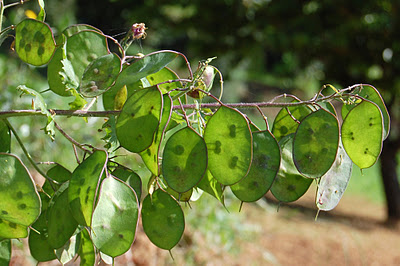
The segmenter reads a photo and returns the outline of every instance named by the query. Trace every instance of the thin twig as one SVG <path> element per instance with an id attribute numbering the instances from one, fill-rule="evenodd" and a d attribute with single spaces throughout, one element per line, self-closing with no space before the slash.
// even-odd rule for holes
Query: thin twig
<path id="1" fill-rule="evenodd" d="M 54 125 L 63 136 L 74 145 L 78 147 L 85 152 L 91 154 L 94 152 L 83 147 L 85 146 L 89 146 L 87 147 L 93 148 L 89 145 L 81 144 L 74 139 L 70 136 L 54 121 Z"/>

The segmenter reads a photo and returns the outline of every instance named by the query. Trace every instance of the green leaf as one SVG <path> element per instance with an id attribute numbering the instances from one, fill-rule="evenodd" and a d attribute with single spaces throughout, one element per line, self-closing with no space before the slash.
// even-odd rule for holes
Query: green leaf
<path id="1" fill-rule="evenodd" d="M 91 266 L 95 265 L 96 257 L 95 249 L 87 228 L 84 228 L 77 237 L 80 237 L 80 248 L 78 253 L 80 258 L 80 265 L 83 266 Z"/>
<path id="2" fill-rule="evenodd" d="M 300 121 L 306 116 L 312 112 L 311 108 L 301 105 L 303 106 L 294 106 L 286 108 L 282 108 L 275 118 L 273 125 L 272 132 L 278 142 L 285 136 L 296 132 L 297 128 L 299 124 L 292 118 L 294 118 L 298 121 Z M 296 99 L 292 102 L 298 102 Z"/>
<path id="3" fill-rule="evenodd" d="M 167 187 L 166 190 L 166 192 L 176 199 L 177 201 L 184 202 L 189 202 L 193 193 L 193 188 L 183 193 L 176 192 L 176 191 L 169 187 Z"/>
<path id="4" fill-rule="evenodd" d="M 231 185 L 236 183 L 246 176 L 249 170 L 252 158 L 252 135 L 249 126 L 248 120 L 241 113 L 234 109 L 222 105 L 213 115 L 209 120 L 205 129 L 204 138 L 207 145 L 208 153 L 208 167 L 214 178 L 224 185 Z"/>
<path id="5" fill-rule="evenodd" d="M 73 110 L 79 110 L 83 108 L 87 103 L 87 102 L 83 97 L 83 96 L 78 93 L 74 88 L 73 90 L 71 90 L 72 95 L 75 97 L 74 101 L 69 103 L 70 109 Z"/>
<path id="6" fill-rule="evenodd" d="M 17 90 L 21 92 L 21 96 L 24 94 L 28 94 L 34 96 L 35 96 L 34 102 L 33 109 L 38 109 L 42 112 L 41 113 L 47 116 L 47 123 L 45 128 L 44 129 L 45 133 L 53 140 L 54 140 L 55 133 L 54 124 L 54 118 L 52 114 L 48 111 L 46 102 L 40 93 L 32 89 L 28 88 L 24 85 L 17 86 Z"/>
<path id="7" fill-rule="evenodd" d="M 41 21 L 45 21 L 46 12 L 45 11 L 45 5 L 44 0 L 38 0 L 38 3 L 40 7 L 40 11 L 37 17 L 37 19 Z"/>
<path id="8" fill-rule="evenodd" d="M 15 40 L 15 48 L 17 53 L 21 60 L 29 64 L 36 66 L 40 66 L 45 64 L 49 62 L 53 54 L 56 47 L 54 38 L 51 30 L 49 26 L 45 23 L 37 20 L 29 19 L 25 19 L 19 23 L 16 27 Z"/>
<path id="9" fill-rule="evenodd" d="M 106 135 L 102 138 L 106 143 L 104 147 L 111 153 L 115 152 L 115 151 L 119 146 L 119 142 L 116 133 L 116 116 L 110 116 L 107 121 L 103 124 L 102 128 L 105 131 Z"/>
<path id="10" fill-rule="evenodd" d="M 152 143 L 151 146 L 142 152 L 140 154 L 143 160 L 147 167 L 154 175 L 159 176 L 159 152 L 162 139 L 166 131 L 166 127 L 170 120 L 172 112 L 172 100 L 169 94 L 163 94 L 163 107 L 161 121 Z"/>
<path id="11" fill-rule="evenodd" d="M 252 202 L 256 201 L 265 195 L 270 188 L 278 172 L 280 164 L 280 149 L 278 144 L 272 134 L 268 131 L 261 131 L 257 132 L 253 132 L 253 158 L 251 167 L 248 175 L 237 183 L 231 186 L 231 189 L 237 198 L 244 202 Z"/>
<path id="12" fill-rule="evenodd" d="M 93 232 L 92 237 L 94 245 L 102 252 L 112 257 L 119 256 L 128 251 L 135 237 L 136 227 L 138 220 L 138 202 L 136 194 L 132 188 L 125 183 L 119 181 L 112 177 L 108 177 L 103 181 L 101 186 L 99 200 L 93 215 L 93 219 L 92 228 Z"/>
<path id="13" fill-rule="evenodd" d="M 3 119 L 0 119 L 0 152 L 10 152 L 11 148 L 11 135 L 10 130 L 8 126 L 4 121 Z"/>
<path id="14" fill-rule="evenodd" d="M 0 266 L 8 266 L 11 260 L 12 249 L 11 240 L 3 240 L 1 241 L 0 242 Z"/>
<path id="15" fill-rule="evenodd" d="M 56 164 L 56 165 L 49 169 L 46 174 L 52 179 L 60 183 L 63 183 L 69 180 L 70 180 L 71 176 L 72 175 L 70 171 L 65 168 L 61 165 L 60 164 Z"/>
<path id="16" fill-rule="evenodd" d="M 56 256 L 53 248 L 49 245 L 48 240 L 48 229 L 47 224 L 46 213 L 43 209 L 41 214 L 34 224 L 31 227 L 35 229 L 29 231 L 29 236 L 28 241 L 30 253 L 32 257 L 36 260 L 40 262 L 48 261 L 56 259 Z M 40 234 L 36 233 L 39 232 Z"/>
<path id="17" fill-rule="evenodd" d="M 75 234 L 70 240 L 68 240 L 66 244 L 62 247 L 56 250 L 55 251 L 56 256 L 57 258 L 61 263 L 63 265 L 74 259 L 79 250 L 80 244 L 79 240 Z"/>
<path id="18" fill-rule="evenodd" d="M 112 173 L 112 175 L 127 183 L 135 192 L 139 201 L 140 201 L 142 192 L 142 182 L 140 176 L 137 174 L 132 170 L 124 167 L 118 166 Z"/>
<path id="19" fill-rule="evenodd" d="M 93 208 L 97 187 L 108 160 L 107 153 L 101 150 L 97 150 L 79 165 L 72 174 L 68 191 L 68 195 L 69 205 L 73 216 L 80 225 L 90 226 L 92 218 Z"/>
<path id="20" fill-rule="evenodd" d="M 207 170 L 204 176 L 201 180 L 197 186 L 199 188 L 205 192 L 216 198 L 218 200 L 224 205 L 225 205 L 224 201 L 224 197 L 223 193 L 222 184 L 217 181 L 208 170 Z"/>
<path id="21" fill-rule="evenodd" d="M 316 200 L 316 204 L 319 209 L 325 211 L 331 210 L 337 206 L 347 186 L 351 176 L 352 168 L 353 163 L 342 146 L 340 144 L 338 151 L 336 159 L 333 165 L 329 171 L 323 176 L 321 178 L 318 185 Z"/>
<path id="22" fill-rule="evenodd" d="M 78 225 L 77 221 L 74 219 L 68 204 L 68 184 L 63 184 L 54 195 L 48 207 L 47 212 L 48 236 L 47 240 L 49 244 L 53 249 L 57 249 L 62 247 L 71 237 L 74 233 Z"/>
<path id="23" fill-rule="evenodd" d="M 282 202 L 291 202 L 296 200 L 300 198 L 307 191 L 313 180 L 313 179 L 303 177 L 298 171 L 295 166 L 293 160 L 293 156 L 292 152 L 293 148 L 293 142 L 294 134 L 290 134 L 282 138 L 279 144 L 281 148 L 281 164 L 276 178 L 271 188 L 271 191 L 275 198 Z"/>
<path id="24" fill-rule="evenodd" d="M 117 120 L 116 129 L 117 136 L 121 146 L 130 151 L 136 153 L 140 152 L 148 148 L 152 143 L 159 124 L 163 103 L 162 95 L 157 86 L 143 89 L 136 92 L 127 100 Z"/>
<path id="25" fill-rule="evenodd" d="M 152 86 L 166 81 L 179 79 L 179 78 L 175 72 L 166 67 L 164 67 L 164 68 L 157 72 L 153 74 L 147 76 L 146 78 Z M 160 91 L 164 94 L 174 89 L 182 87 L 182 84 L 179 82 L 173 82 L 171 83 L 166 83 L 159 85 Z M 173 92 L 171 96 L 175 95 L 174 94 Z"/>
<path id="26" fill-rule="evenodd" d="M 352 92 L 355 93 L 364 98 L 375 103 L 380 109 L 383 117 L 384 129 L 384 139 L 386 139 L 389 134 L 390 130 L 390 119 L 388 111 L 384 102 L 379 92 L 375 87 L 368 85 L 364 86 L 361 86 L 356 88 L 356 90 Z M 357 104 L 345 104 L 342 108 L 342 117 L 345 118 L 349 111 L 354 108 Z"/>
<path id="27" fill-rule="evenodd" d="M 294 139 L 293 150 L 293 159 L 298 171 L 307 177 L 312 178 L 322 177 L 331 167 L 335 160 L 339 143 L 339 124 L 337 118 L 331 113 L 323 109 L 321 109 L 308 115 L 302 119 L 300 124 L 297 129 Z"/>
<path id="28" fill-rule="evenodd" d="M 114 100 L 118 92 L 123 86 L 127 86 L 128 97 L 142 86 L 144 85 L 140 81 L 141 79 L 146 77 L 151 74 L 155 73 L 161 70 L 173 60 L 178 56 L 175 52 L 167 51 L 163 51 L 144 56 L 143 58 L 138 59 L 131 64 L 122 71 L 118 77 L 114 86 L 105 93 L 103 95 L 103 105 L 106 110 L 114 110 Z"/>
<path id="29" fill-rule="evenodd" d="M 363 101 L 352 109 L 345 118 L 342 125 L 341 133 L 343 145 L 347 153 L 353 162 L 362 169 L 370 167 L 375 164 L 381 152 L 384 130 L 382 114 L 379 108 L 375 103 L 368 101 Z"/>
<path id="30" fill-rule="evenodd" d="M 93 61 L 88 65 L 83 74 L 80 85 L 80 92 L 83 96 L 88 97 L 94 97 L 98 96 L 102 94 L 111 87 L 121 70 L 121 60 L 116 54 L 112 53 L 112 54 L 105 55 L 98 58 Z"/>
<path id="31" fill-rule="evenodd" d="M 207 148 L 203 138 L 190 127 L 185 127 L 174 133 L 168 140 L 164 148 L 162 164 L 162 172 L 164 178 L 168 184 L 168 186 L 177 192 L 182 193 L 186 192 L 195 186 L 202 178 L 207 168 Z"/>
<path id="32" fill-rule="evenodd" d="M 26 229 L 39 217 L 41 206 L 41 202 L 33 180 L 26 168 L 20 160 L 19 158 L 14 155 L 4 153 L 0 153 L 0 238 L 23 238 L 28 235 Z"/>
<path id="33" fill-rule="evenodd" d="M 162 249 L 171 250 L 180 240 L 183 234 L 185 225 L 184 214 L 178 202 L 177 202 L 167 193 L 161 190 L 157 190 L 151 195 L 147 195 L 142 204 L 142 222 L 144 231 L 153 244 Z"/>

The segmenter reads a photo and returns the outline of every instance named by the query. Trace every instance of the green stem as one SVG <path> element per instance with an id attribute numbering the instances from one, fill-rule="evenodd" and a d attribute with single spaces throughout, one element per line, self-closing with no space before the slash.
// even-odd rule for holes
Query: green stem
<path id="1" fill-rule="evenodd" d="M 37 164 L 27 150 L 24 145 L 22 141 L 16 131 L 12 126 L 7 119 L 4 119 L 5 122 L 15 137 L 20 146 L 28 160 L 38 173 L 42 175 L 45 179 L 49 180 L 52 187 L 54 190 L 53 183 L 58 184 L 58 182 L 49 177 L 39 168 Z"/>

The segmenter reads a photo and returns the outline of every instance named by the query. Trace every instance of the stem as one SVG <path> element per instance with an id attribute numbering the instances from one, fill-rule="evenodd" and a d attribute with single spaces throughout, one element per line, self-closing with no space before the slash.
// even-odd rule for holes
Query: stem
<path id="1" fill-rule="evenodd" d="M 34 161 L 32 157 L 27 150 L 24 145 L 22 141 L 18 135 L 16 131 L 12 126 L 7 119 L 4 119 L 5 122 L 15 137 L 20 146 L 28 160 L 38 173 L 42 175 L 43 177 L 49 181 L 50 181 L 50 184 L 55 191 L 55 187 L 53 187 L 53 183 L 58 184 L 58 182 L 49 177 L 39 168 L 37 163 Z"/>
<path id="2" fill-rule="evenodd" d="M 82 147 L 86 145 L 83 145 L 81 144 L 74 139 L 70 136 L 54 121 L 54 124 L 55 126 L 63 136 L 75 146 L 79 147 L 82 150 L 87 153 L 91 154 L 94 152 Z"/>

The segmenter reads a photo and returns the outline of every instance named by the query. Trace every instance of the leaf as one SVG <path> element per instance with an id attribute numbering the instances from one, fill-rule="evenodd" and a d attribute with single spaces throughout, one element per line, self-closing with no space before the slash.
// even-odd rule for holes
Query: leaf
<path id="1" fill-rule="evenodd" d="M 118 166 L 112 173 L 112 175 L 127 183 L 135 192 L 139 201 L 140 201 L 142 192 L 142 182 L 140 176 L 137 174 L 132 170 L 124 167 Z"/>
<path id="2" fill-rule="evenodd" d="M 130 151 L 136 153 L 140 152 L 148 148 L 152 144 L 154 136 L 158 128 L 159 123 L 163 106 L 162 96 L 157 86 L 143 89 L 136 92 L 127 100 L 117 120 L 116 129 L 117 136 L 121 146 Z"/>
<path id="3" fill-rule="evenodd" d="M 45 64 L 49 62 L 53 54 L 56 47 L 54 38 L 51 30 L 49 26 L 45 23 L 37 20 L 29 19 L 25 19 L 19 23 L 16 27 L 15 40 L 15 49 L 20 59 L 29 64 L 36 66 L 40 66 Z"/>
<path id="4" fill-rule="evenodd" d="M 48 238 L 47 240 L 49 244 L 53 249 L 57 249 L 62 247 L 71 237 L 74 233 L 78 225 L 77 221 L 74 219 L 71 211 L 68 204 L 68 184 L 63 184 L 54 195 L 48 206 L 47 213 L 48 234 Z"/>
<path id="5" fill-rule="evenodd" d="M 250 168 L 252 157 L 252 136 L 247 119 L 242 114 L 236 110 L 222 105 L 213 115 L 208 122 L 204 134 L 204 138 L 207 145 L 208 153 L 208 168 L 216 180 L 217 179 L 222 185 L 231 185 L 236 183 L 246 176 Z"/>
<path id="6" fill-rule="evenodd" d="M 207 170 L 204 176 L 201 180 L 197 186 L 199 188 L 205 192 L 216 198 L 218 200 L 225 206 L 223 193 L 222 184 L 217 181 L 208 170 Z"/>
<path id="7" fill-rule="evenodd" d="M 172 113 L 173 104 L 172 106 L 172 100 L 169 94 L 163 94 L 163 107 L 161 120 L 159 125 L 158 130 L 155 134 L 153 141 L 150 147 L 140 153 L 141 156 L 148 169 L 155 175 L 158 176 L 160 172 L 159 169 L 159 153 L 160 149 L 161 141 L 167 129 L 166 127 L 169 123 Z"/>
<path id="8" fill-rule="evenodd" d="M 11 240 L 3 240 L 1 241 L 0 242 L 0 265 L 8 266 L 11 260 L 12 249 Z"/>
<path id="9" fill-rule="evenodd" d="M 361 86 L 356 88 L 353 92 L 364 98 L 377 104 L 382 113 L 384 126 L 384 139 L 386 139 L 389 134 L 390 130 L 390 119 L 388 111 L 384 102 L 378 90 L 374 87 L 370 85 L 364 85 L 366 86 Z M 345 118 L 349 111 L 354 108 L 357 104 L 345 104 L 342 108 L 342 117 L 344 117 Z"/>
<path id="10" fill-rule="evenodd" d="M 176 73 L 173 72 L 173 71 L 166 67 L 164 67 L 164 68 L 157 72 L 153 74 L 148 75 L 146 78 L 149 82 L 151 86 L 156 85 L 163 82 L 171 80 L 175 80 L 179 79 L 179 78 Z M 179 82 L 175 82 L 171 83 L 168 83 L 160 84 L 159 87 L 162 93 L 164 94 L 174 89 L 182 87 L 182 84 Z M 175 95 L 171 92 L 171 96 Z"/>
<path id="11" fill-rule="evenodd" d="M 95 265 L 96 257 L 95 249 L 87 228 L 85 228 L 80 232 L 78 236 L 80 239 L 80 248 L 78 253 L 80 258 L 80 265 L 83 266 L 91 266 Z"/>
<path id="12" fill-rule="evenodd" d="M 321 109 L 308 115 L 302 119 L 300 124 L 297 129 L 295 134 L 293 146 L 293 159 L 297 169 L 301 173 L 305 176 L 311 178 L 315 178 L 323 176 L 331 167 L 335 160 L 339 143 L 339 124 L 337 118 L 331 113 L 323 109 Z"/>
<path id="13" fill-rule="evenodd" d="M 204 139 L 190 127 L 185 127 L 174 133 L 168 140 L 164 148 L 162 164 L 162 172 L 164 178 L 168 184 L 168 186 L 177 192 L 182 193 L 186 192 L 193 188 L 201 179 L 204 175 L 207 168 L 207 148 Z"/>
<path id="14" fill-rule="evenodd" d="M 95 97 L 101 95 L 111 87 L 121 70 L 121 60 L 116 54 L 112 53 L 107 55 L 102 56 L 96 59 L 89 64 L 85 70 L 82 77 L 79 88 L 82 95 L 86 97 Z"/>
<path id="15" fill-rule="evenodd" d="M 45 11 L 45 5 L 44 0 L 38 0 L 38 3 L 40 7 L 40 11 L 37 17 L 37 19 L 41 21 L 45 21 L 46 12 Z"/>
<path id="16" fill-rule="evenodd" d="M 136 60 L 130 65 L 124 69 L 119 75 L 114 86 L 105 93 L 103 95 L 103 105 L 106 110 L 113 110 L 114 106 L 114 100 L 118 92 L 123 86 L 127 87 L 128 94 L 128 98 L 143 85 L 140 81 L 141 79 L 146 77 L 151 74 L 155 73 L 161 70 L 173 60 L 178 56 L 175 52 L 167 51 L 161 51 L 159 52 L 147 55 L 142 58 Z"/>
<path id="17" fill-rule="evenodd" d="M 278 144 L 272 134 L 268 131 L 260 131 L 256 132 L 253 132 L 253 159 L 249 174 L 237 183 L 231 186 L 231 190 L 237 198 L 244 202 L 252 202 L 256 201 L 265 195 L 270 188 L 278 172 L 280 164 L 280 149 Z"/>
<path id="18" fill-rule="evenodd" d="M 309 107 L 301 105 L 302 106 L 294 106 L 286 108 L 282 108 L 276 116 L 273 124 L 272 133 L 275 137 L 278 142 L 285 136 L 296 132 L 297 128 L 299 124 L 292 118 L 294 118 L 298 121 L 300 121 L 306 116 L 312 112 L 312 111 Z M 299 102 L 295 100 L 291 102 Z"/>
<path id="19" fill-rule="evenodd" d="M 54 140 L 55 133 L 54 124 L 54 117 L 47 108 L 47 105 L 44 99 L 40 93 L 32 89 L 28 88 L 24 85 L 17 86 L 17 90 L 21 92 L 21 96 L 24 94 L 28 94 L 34 96 L 35 96 L 34 104 L 33 109 L 42 111 L 41 112 L 41 113 L 47 116 L 47 123 L 45 128 L 44 129 L 45 133 L 53 140 Z"/>
<path id="20" fill-rule="evenodd" d="M 69 104 L 71 110 L 79 110 L 83 108 L 87 103 L 87 102 L 83 97 L 83 96 L 78 93 L 74 88 L 72 91 L 71 89 L 72 96 L 76 97 L 74 98 L 76 99 L 72 102 L 68 103 L 68 106 Z"/>
<path id="21" fill-rule="evenodd" d="M 73 259 L 75 257 L 79 250 L 80 245 L 79 240 L 78 238 L 77 240 L 77 235 L 75 235 L 69 240 L 68 240 L 66 244 L 62 247 L 56 250 L 55 249 L 55 253 L 57 258 L 61 263 L 63 265 L 67 263 Z"/>
<path id="22" fill-rule="evenodd" d="M 110 116 L 106 122 L 104 123 L 102 127 L 106 133 L 106 135 L 102 138 L 106 143 L 104 147 L 111 153 L 115 151 L 119 146 L 119 142 L 116 133 L 116 116 Z"/>
<path id="23" fill-rule="evenodd" d="M 45 208 L 42 208 L 42 212 L 39 217 L 36 221 L 31 227 L 35 229 L 29 231 L 29 236 L 28 240 L 30 255 L 36 260 L 40 262 L 50 261 L 56 259 L 56 256 L 53 248 L 49 245 L 48 240 L 48 236 L 47 232 L 48 232 L 47 222 Z M 40 234 L 36 233 L 39 232 Z"/>
<path id="24" fill-rule="evenodd" d="M 107 153 L 101 150 L 97 150 L 79 165 L 74 171 L 71 178 L 68 191 L 68 195 L 69 205 L 73 216 L 80 225 L 89 226 L 91 225 L 94 203 L 96 193 L 99 182 L 106 165 L 108 158 Z"/>
<path id="25" fill-rule="evenodd" d="M 381 152 L 384 130 L 382 114 L 379 108 L 375 103 L 368 101 L 363 101 L 355 107 L 348 113 L 343 122 L 341 132 L 343 146 L 352 161 L 362 169 L 370 167 L 375 164 Z"/>
<path id="26" fill-rule="evenodd" d="M 138 202 L 136 194 L 132 188 L 125 183 L 119 181 L 112 177 L 104 179 L 101 186 L 99 199 L 93 215 L 92 231 L 93 229 L 92 239 L 95 246 L 102 252 L 112 257 L 115 257 L 124 254 L 131 246 L 135 237 L 136 228 L 138 221 Z"/>
<path id="27" fill-rule="evenodd" d="M 46 174 L 52 179 L 60 183 L 63 183 L 69 180 L 70 180 L 72 174 L 71 173 L 71 172 L 61 165 L 60 164 L 56 164 L 56 165 L 49 169 Z"/>
<path id="28" fill-rule="evenodd" d="M 184 214 L 179 204 L 167 193 L 159 189 L 155 191 L 152 195 L 147 195 L 143 201 L 142 206 L 142 222 L 144 231 L 153 244 L 162 249 L 171 250 L 180 240 L 183 234 L 185 225 Z"/>
<path id="29" fill-rule="evenodd" d="M 11 148 L 11 135 L 10 130 L 8 126 L 4 121 L 3 119 L 0 119 L 0 152 L 10 152 Z"/>
<path id="30" fill-rule="evenodd" d="M 23 238 L 27 236 L 27 227 L 31 225 L 39 216 L 41 207 L 41 202 L 33 180 L 27 169 L 22 163 L 19 158 L 14 155 L 4 153 L 0 153 L 0 238 Z"/>
<path id="31" fill-rule="evenodd" d="M 307 191 L 313 180 L 309 178 L 305 178 L 299 173 L 294 164 L 292 152 L 293 148 L 293 142 L 294 134 L 290 134 L 282 138 L 279 144 L 281 148 L 281 164 L 276 178 L 271 188 L 272 193 L 276 199 L 282 202 L 291 202 L 296 200 L 300 198 Z"/>
<path id="32" fill-rule="evenodd" d="M 352 166 L 353 164 L 351 160 L 348 156 L 342 145 L 339 145 L 339 147 L 335 162 L 329 171 L 323 176 L 321 178 L 319 182 L 316 197 L 316 204 L 319 210 L 328 211 L 334 209 L 338 204 L 341 198 L 344 193 L 350 179 L 352 170 Z"/>

